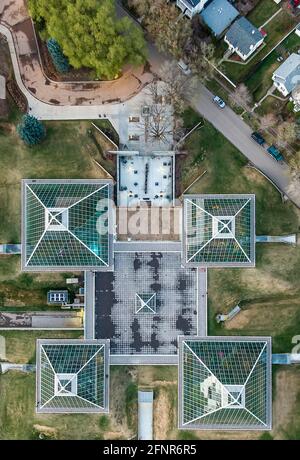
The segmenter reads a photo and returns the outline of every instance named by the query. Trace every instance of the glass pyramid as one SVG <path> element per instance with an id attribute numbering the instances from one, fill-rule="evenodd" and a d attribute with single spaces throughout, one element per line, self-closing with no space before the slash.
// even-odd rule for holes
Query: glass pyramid
<path id="1" fill-rule="evenodd" d="M 255 195 L 186 195 L 184 198 L 184 230 L 185 264 L 208 266 L 254 266 L 255 262 Z"/>
<path id="2" fill-rule="evenodd" d="M 108 365 L 107 358 L 109 343 L 106 341 L 54 340 L 39 340 L 37 345 L 38 351 L 37 363 L 38 381 L 37 389 L 38 393 L 37 398 L 37 412 L 103 412 L 107 410 L 107 394 L 108 390 L 107 383 Z"/>
<path id="3" fill-rule="evenodd" d="M 109 205 L 110 185 L 108 181 L 94 180 L 90 181 L 72 180 L 46 180 L 25 180 L 23 184 L 23 245 L 22 249 L 23 269 L 28 270 L 36 268 L 42 270 L 78 268 L 108 267 L 110 263 L 109 218 Z"/>
<path id="4" fill-rule="evenodd" d="M 189 429 L 270 429 L 271 425 L 271 338 L 208 337 L 206 338 L 181 338 L 180 345 L 180 411 L 180 428 Z"/>

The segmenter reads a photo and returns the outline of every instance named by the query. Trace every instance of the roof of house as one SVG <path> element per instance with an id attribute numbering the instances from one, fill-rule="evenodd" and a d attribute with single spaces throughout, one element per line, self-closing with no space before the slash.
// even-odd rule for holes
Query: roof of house
<path id="1" fill-rule="evenodd" d="M 283 64 L 279 66 L 276 70 L 273 75 L 274 79 L 279 81 L 284 84 L 288 92 L 291 92 L 300 82 L 300 55 L 296 54 L 297 53 L 292 53 L 286 60 Z"/>
<path id="2" fill-rule="evenodd" d="M 213 31 L 213 33 L 217 36 L 221 35 L 225 30 L 233 21 L 239 14 L 238 10 L 226 0 L 213 0 L 200 14 L 200 15 L 209 28 Z"/>
<path id="3" fill-rule="evenodd" d="M 179 337 L 179 414 L 180 428 L 189 429 L 253 429 L 264 430 L 271 429 L 272 412 L 271 383 L 271 337 L 222 337 Z"/>
<path id="4" fill-rule="evenodd" d="M 238 49 L 243 55 L 248 55 L 251 50 L 263 37 L 262 33 L 249 21 L 245 17 L 241 17 L 234 22 L 229 29 L 226 34 L 226 38 L 233 47 Z"/>
<path id="5" fill-rule="evenodd" d="M 195 7 L 199 4 L 200 0 L 184 0 L 186 1 L 184 2 L 189 4 L 193 7 Z"/>

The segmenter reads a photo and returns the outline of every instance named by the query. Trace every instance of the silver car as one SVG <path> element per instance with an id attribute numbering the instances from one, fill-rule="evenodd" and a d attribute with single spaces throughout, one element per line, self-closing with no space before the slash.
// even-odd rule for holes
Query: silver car
<path id="1" fill-rule="evenodd" d="M 221 108 L 224 108 L 226 105 L 224 101 L 219 97 L 218 96 L 214 96 L 213 101 L 214 102 Z"/>

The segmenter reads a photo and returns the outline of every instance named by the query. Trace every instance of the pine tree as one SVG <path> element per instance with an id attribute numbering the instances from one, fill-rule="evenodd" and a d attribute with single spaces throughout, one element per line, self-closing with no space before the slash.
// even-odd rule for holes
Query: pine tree
<path id="1" fill-rule="evenodd" d="M 30 146 L 35 145 L 41 142 L 44 138 L 46 134 L 46 131 L 44 126 L 38 119 L 33 116 L 27 114 L 23 116 L 21 123 L 17 127 L 17 131 L 20 137 L 26 144 Z"/>
<path id="2" fill-rule="evenodd" d="M 63 73 L 68 72 L 69 68 L 70 68 L 68 60 L 64 54 L 63 53 L 60 46 L 56 40 L 52 38 L 51 38 L 47 40 L 47 47 L 55 67 L 58 72 Z"/>

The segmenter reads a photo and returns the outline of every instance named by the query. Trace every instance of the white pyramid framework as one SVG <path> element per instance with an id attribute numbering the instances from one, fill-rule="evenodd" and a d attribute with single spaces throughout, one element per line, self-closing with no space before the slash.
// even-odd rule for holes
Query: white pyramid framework
<path id="1" fill-rule="evenodd" d="M 223 429 L 266 430 L 271 429 L 271 339 L 263 337 L 209 337 L 205 338 L 193 337 L 184 337 L 180 338 L 179 397 L 180 429 Z"/>
<path id="2" fill-rule="evenodd" d="M 76 180 L 24 180 L 23 185 L 23 217 L 22 240 L 22 260 L 23 270 L 62 270 L 72 268 L 80 269 L 98 267 L 108 268 L 110 263 L 109 207 L 110 185 L 109 181 L 96 180 L 88 181 Z"/>
<path id="3" fill-rule="evenodd" d="M 135 302 L 136 302 L 135 307 L 135 312 L 138 313 L 142 312 L 143 313 L 156 313 L 156 293 L 148 294 L 140 294 L 136 293 Z"/>
<path id="4" fill-rule="evenodd" d="M 74 340 L 37 340 L 37 412 L 61 412 L 65 413 L 70 412 L 74 413 L 89 412 L 108 412 L 108 365 L 109 341 L 103 341 L 94 340 L 90 341 Z"/>
<path id="5" fill-rule="evenodd" d="M 184 255 L 183 253 L 185 265 L 197 266 L 201 265 L 206 266 L 255 266 L 255 195 L 186 195 L 184 198 Z"/>

